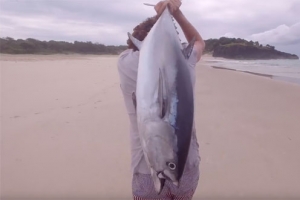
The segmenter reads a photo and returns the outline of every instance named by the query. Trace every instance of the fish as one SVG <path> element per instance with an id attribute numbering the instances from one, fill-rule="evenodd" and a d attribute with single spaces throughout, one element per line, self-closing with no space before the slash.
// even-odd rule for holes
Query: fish
<path id="1" fill-rule="evenodd" d="M 136 87 L 136 91 L 132 93 L 132 100 L 136 110 L 138 128 L 139 136 L 145 159 L 149 168 L 156 192 L 160 194 L 167 179 L 175 185 L 179 187 L 181 178 L 184 170 L 189 150 L 194 120 L 194 95 L 192 81 L 187 60 L 190 56 L 195 42 L 195 37 L 191 40 L 185 49 L 182 45 L 171 14 L 167 6 L 143 41 L 138 40 L 128 33 L 128 37 L 139 50 L 139 58 Z"/>

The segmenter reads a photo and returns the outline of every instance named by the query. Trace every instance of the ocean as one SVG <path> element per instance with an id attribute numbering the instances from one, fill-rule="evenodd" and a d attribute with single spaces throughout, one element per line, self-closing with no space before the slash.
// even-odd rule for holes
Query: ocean
<path id="1" fill-rule="evenodd" d="M 203 60 L 204 64 L 215 67 L 230 69 L 239 71 L 252 73 L 262 75 L 269 76 L 274 79 L 279 80 L 295 83 L 300 85 L 300 60 L 289 60 L 285 59 L 271 60 L 235 60 L 209 57 L 205 57 Z"/>

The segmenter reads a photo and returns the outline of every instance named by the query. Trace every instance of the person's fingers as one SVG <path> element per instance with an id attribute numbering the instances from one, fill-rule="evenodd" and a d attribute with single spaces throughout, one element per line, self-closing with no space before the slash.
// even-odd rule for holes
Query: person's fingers
<path id="1" fill-rule="evenodd" d="M 179 0 L 168 0 L 170 1 L 168 5 L 169 5 L 170 10 L 171 14 L 173 14 L 178 11 L 180 6 L 181 6 L 181 1 Z"/>
<path id="2" fill-rule="evenodd" d="M 169 0 L 164 0 L 166 1 L 162 1 L 158 3 L 155 7 L 155 9 L 158 15 L 160 15 L 164 10 L 169 3 Z"/>
<path id="3" fill-rule="evenodd" d="M 171 8 L 171 13 L 174 13 L 177 9 L 176 5 L 172 4 L 169 4 Z"/>
<path id="4" fill-rule="evenodd" d="M 158 12 L 161 2 L 161 1 L 155 5 L 154 8 L 156 12 Z"/>
<path id="5" fill-rule="evenodd" d="M 173 6 L 174 4 L 174 8 L 175 7 L 178 9 L 181 5 L 181 1 L 179 0 L 170 0 L 170 2 Z"/>
<path id="6" fill-rule="evenodd" d="M 163 6 L 162 7 L 162 11 L 166 9 L 165 8 L 169 5 L 170 1 L 171 0 L 165 0 Z"/>
<path id="7" fill-rule="evenodd" d="M 164 1 L 160 8 L 160 10 L 158 14 L 161 15 L 159 14 L 163 14 L 162 13 L 166 7 L 168 3 L 167 1 Z"/>
<path id="8" fill-rule="evenodd" d="M 163 7 L 164 2 L 165 1 L 161 1 L 155 5 L 154 8 L 157 13 L 159 13 L 159 10 L 160 12 L 162 5 Z"/>
<path id="9" fill-rule="evenodd" d="M 172 6 L 171 2 L 169 2 L 168 5 L 167 5 L 171 13 L 172 13 L 173 8 L 173 4 Z"/>
<path id="10" fill-rule="evenodd" d="M 175 0 L 176 4 L 178 8 L 179 9 L 182 4 L 183 3 L 179 0 Z"/>

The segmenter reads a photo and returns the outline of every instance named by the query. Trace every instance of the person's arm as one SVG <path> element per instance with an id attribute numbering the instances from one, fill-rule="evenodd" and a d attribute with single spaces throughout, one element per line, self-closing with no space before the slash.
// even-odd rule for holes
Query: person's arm
<path id="1" fill-rule="evenodd" d="M 193 37 L 197 38 L 195 43 L 194 48 L 198 53 L 197 58 L 199 62 L 201 55 L 204 50 L 205 46 L 205 42 L 204 41 L 199 33 L 194 27 L 187 19 L 184 15 L 179 8 L 181 5 L 181 1 L 179 0 L 166 0 L 158 3 L 155 7 L 155 9 L 158 15 L 160 15 L 166 7 L 168 5 L 173 16 L 178 23 L 182 30 L 188 42 L 190 42 L 193 38 Z"/>
<path id="2" fill-rule="evenodd" d="M 189 22 L 180 10 L 177 11 L 177 12 L 173 14 L 174 17 L 180 26 L 188 42 L 190 42 L 195 36 L 196 41 L 194 45 L 194 49 L 197 50 L 198 54 L 198 58 L 197 56 L 198 61 L 199 61 L 203 51 L 204 51 L 205 45 L 205 43 L 201 36 L 191 23 Z"/>

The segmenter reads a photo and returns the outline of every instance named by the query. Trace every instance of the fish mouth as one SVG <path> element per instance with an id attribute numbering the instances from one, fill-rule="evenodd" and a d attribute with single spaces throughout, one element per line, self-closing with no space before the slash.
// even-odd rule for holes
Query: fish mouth
<path id="1" fill-rule="evenodd" d="M 165 176 L 163 172 L 157 172 L 157 176 L 159 180 L 160 184 L 160 189 L 159 187 L 157 192 L 159 193 L 157 194 L 160 194 L 165 184 L 165 180 L 166 180 Z"/>
<path id="2" fill-rule="evenodd" d="M 157 173 L 157 177 L 160 179 L 161 183 L 161 188 L 163 188 L 165 180 L 168 180 L 172 182 L 175 186 L 179 187 L 179 182 L 177 180 L 173 180 L 169 177 L 167 175 L 166 176 L 162 170 L 161 172 L 159 172 Z M 162 182 L 163 180 L 163 184 Z"/>
<path id="3" fill-rule="evenodd" d="M 157 177 L 161 179 L 166 179 L 166 177 L 164 173 L 163 172 L 162 170 L 161 172 L 159 172 L 157 173 Z"/>
<path id="4" fill-rule="evenodd" d="M 179 187 L 179 183 L 180 182 L 176 181 L 171 182 L 176 186 Z"/>

